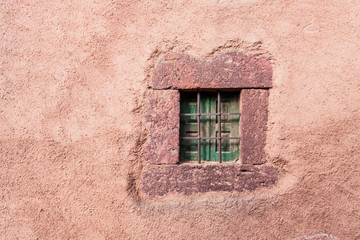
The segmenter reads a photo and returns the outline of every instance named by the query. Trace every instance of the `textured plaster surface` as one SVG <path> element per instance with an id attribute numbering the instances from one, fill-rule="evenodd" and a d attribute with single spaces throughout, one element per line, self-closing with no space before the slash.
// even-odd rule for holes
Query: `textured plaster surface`
<path id="1" fill-rule="evenodd" d="M 203 0 L 195 1 L 19 1 L 0 2 L 0 235 L 2 239 L 309 239 L 313 238 L 342 239 L 360 239 L 360 234 L 360 105 L 359 56 L 360 2 L 351 0 L 323 1 Z M 139 197 L 140 173 L 147 167 L 142 151 L 150 133 L 144 113 L 150 90 L 153 68 L 160 58 L 168 53 L 179 52 L 204 59 L 235 50 L 270 58 L 273 71 L 273 87 L 269 93 L 268 124 L 265 152 L 268 161 L 279 169 L 279 182 L 271 187 L 239 193 L 211 192 L 188 195 L 174 194 L 154 200 Z"/>

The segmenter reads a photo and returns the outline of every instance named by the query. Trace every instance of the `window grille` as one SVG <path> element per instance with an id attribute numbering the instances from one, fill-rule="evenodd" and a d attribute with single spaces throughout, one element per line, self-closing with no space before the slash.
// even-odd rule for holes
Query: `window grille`
<path id="1" fill-rule="evenodd" d="M 193 136 L 187 136 L 183 133 L 184 131 L 180 130 L 181 134 L 180 135 L 180 151 L 185 151 L 184 146 L 184 141 L 189 140 L 196 140 L 197 144 L 197 162 L 200 164 L 202 161 L 201 151 L 202 153 L 202 147 L 201 140 L 217 140 L 217 152 L 218 156 L 217 158 L 219 163 L 223 162 L 222 154 L 223 142 L 227 140 L 238 140 L 237 145 L 238 150 L 240 140 L 239 127 L 240 115 L 241 115 L 239 107 L 239 100 L 240 92 L 234 93 L 237 94 L 237 104 L 235 103 L 238 112 L 222 112 L 222 95 L 227 95 L 227 92 L 216 92 L 217 96 L 216 107 L 216 111 L 212 112 L 202 111 L 201 106 L 202 96 L 206 96 L 208 94 L 215 94 L 213 93 L 204 92 L 196 91 L 196 114 L 195 112 L 194 106 L 192 106 L 193 110 L 188 113 L 183 113 L 181 110 L 180 117 L 181 121 L 184 122 L 184 118 L 189 117 L 194 121 L 196 116 L 196 124 L 197 128 L 196 131 L 193 131 Z M 238 116 L 235 121 L 235 125 L 237 129 L 235 135 L 237 136 L 223 136 L 224 134 L 222 130 L 224 123 L 222 126 L 222 119 L 226 116 Z M 215 116 L 217 124 L 210 126 L 210 128 L 216 128 L 208 130 L 211 131 L 216 132 L 216 136 L 204 136 L 201 130 L 201 116 Z M 187 99 L 182 97 L 181 101 L 182 105 L 185 100 Z M 191 161 L 191 159 L 182 159 L 182 162 L 186 161 Z M 236 159 L 232 158 L 232 159 L 226 161 L 233 161 Z M 228 111 L 234 108 L 229 107 Z M 196 141 L 191 141 L 194 145 Z M 196 125 L 193 121 L 192 125 Z M 185 127 L 184 125 L 179 128 Z M 237 155 L 239 152 L 237 149 Z"/>

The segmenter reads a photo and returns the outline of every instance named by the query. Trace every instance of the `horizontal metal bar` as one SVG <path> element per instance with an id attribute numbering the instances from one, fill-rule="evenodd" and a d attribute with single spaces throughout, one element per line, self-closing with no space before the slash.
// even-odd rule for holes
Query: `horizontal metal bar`
<path id="1" fill-rule="evenodd" d="M 211 116 L 226 115 L 242 115 L 239 113 L 202 113 L 198 114 L 194 113 L 195 114 L 189 113 L 180 113 L 180 116 Z"/>
<path id="2" fill-rule="evenodd" d="M 222 138 L 218 137 L 180 137 L 181 139 L 188 140 L 193 140 L 198 139 L 202 140 L 213 139 L 240 139 L 240 137 L 220 137 Z"/>

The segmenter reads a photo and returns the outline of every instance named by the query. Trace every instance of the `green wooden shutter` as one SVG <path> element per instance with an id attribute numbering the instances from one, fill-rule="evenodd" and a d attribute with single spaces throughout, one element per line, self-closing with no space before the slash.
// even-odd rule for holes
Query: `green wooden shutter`
<path id="1" fill-rule="evenodd" d="M 222 137 L 239 137 L 239 125 L 240 115 L 222 115 L 221 118 L 221 127 Z M 240 139 L 222 139 L 222 161 L 233 161 L 239 159 L 239 151 Z M 240 94 L 238 93 L 221 93 L 221 113 L 239 113 L 240 108 L 239 104 L 239 100 Z M 216 152 L 215 157 L 216 155 L 216 161 L 218 161 L 218 145 L 216 142 Z M 217 135 L 218 137 L 218 129 L 216 126 Z"/>
<path id="2" fill-rule="evenodd" d="M 180 161 L 197 161 L 198 155 L 198 147 L 197 140 L 180 140 Z M 197 128 L 198 130 L 197 123 L 197 116 L 182 116 L 180 119 L 180 137 L 198 137 Z M 197 102 L 196 93 L 181 93 L 181 98 L 180 113 L 197 113 Z"/>
<path id="3" fill-rule="evenodd" d="M 180 159 L 182 162 L 191 161 L 198 161 L 198 147 L 196 139 L 180 139 Z M 222 137 L 239 137 L 239 115 L 225 115 L 221 117 L 221 125 Z M 203 139 L 200 144 L 201 152 L 201 161 L 219 161 L 219 157 L 218 140 L 214 139 Z M 218 116 L 200 116 L 200 137 L 218 137 Z M 235 93 L 231 92 L 223 92 L 221 95 L 221 113 L 239 113 L 239 92 Z M 239 156 L 239 139 L 222 139 L 222 161 L 235 161 Z M 180 137 L 198 137 L 197 126 L 197 116 L 181 116 L 180 121 Z M 217 113 L 217 93 L 211 92 L 201 92 L 200 111 L 202 113 Z M 197 113 L 197 108 L 196 93 L 185 92 L 181 94 L 181 113 Z"/>

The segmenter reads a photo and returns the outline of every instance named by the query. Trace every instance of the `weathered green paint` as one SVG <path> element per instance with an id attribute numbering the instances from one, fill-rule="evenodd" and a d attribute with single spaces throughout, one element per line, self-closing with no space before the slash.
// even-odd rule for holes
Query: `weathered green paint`
<path id="1" fill-rule="evenodd" d="M 218 116 L 200 116 L 200 133 L 201 137 L 216 137 L 218 134 Z M 223 92 L 221 95 L 221 112 L 226 113 L 239 113 L 239 92 Z M 239 137 L 239 116 L 234 115 L 230 116 L 222 116 L 221 123 L 222 137 Z M 197 140 L 180 140 L 180 161 L 197 161 L 198 153 Z M 201 140 L 201 161 L 219 161 L 218 142 L 217 140 Z M 234 140 L 222 140 L 222 161 L 233 161 L 239 158 L 239 139 Z M 197 116 L 182 116 L 180 121 L 180 137 L 189 136 L 196 137 L 198 136 L 197 127 Z M 211 92 L 201 92 L 200 109 L 201 113 L 217 113 L 217 93 Z M 190 92 L 185 92 L 181 94 L 181 105 L 180 109 L 181 113 L 197 113 L 197 108 L 196 93 Z"/>
<path id="2" fill-rule="evenodd" d="M 198 147 L 197 140 L 180 140 L 180 161 L 197 161 L 197 157 Z M 182 116 L 180 119 L 180 136 L 196 137 L 198 136 L 197 129 L 197 116 Z M 180 113 L 197 113 L 197 100 L 196 93 L 181 93 L 181 98 Z"/>

